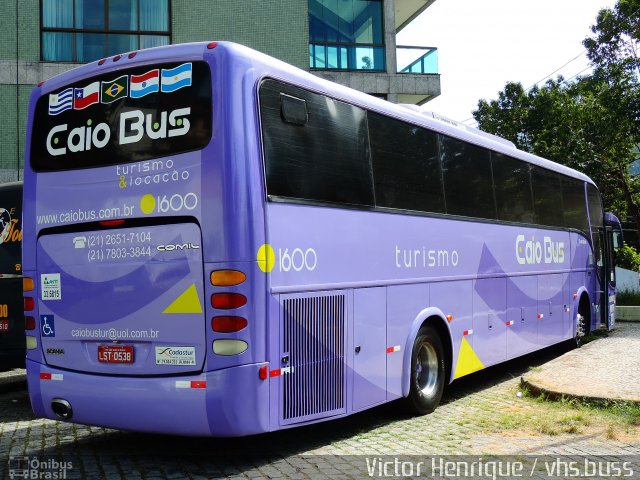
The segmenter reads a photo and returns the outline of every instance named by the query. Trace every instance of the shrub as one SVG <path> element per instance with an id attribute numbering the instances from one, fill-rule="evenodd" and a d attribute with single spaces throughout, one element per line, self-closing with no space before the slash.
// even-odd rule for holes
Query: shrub
<path id="1" fill-rule="evenodd" d="M 624 245 L 623 247 L 617 250 L 616 258 L 616 262 L 617 266 L 638 272 L 640 269 L 640 254 L 632 247 L 628 245 Z"/>

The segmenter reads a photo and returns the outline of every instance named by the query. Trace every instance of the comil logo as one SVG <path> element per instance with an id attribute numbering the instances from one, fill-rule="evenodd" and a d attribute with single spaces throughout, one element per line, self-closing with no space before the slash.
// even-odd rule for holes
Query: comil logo
<path id="1" fill-rule="evenodd" d="M 565 260 L 565 246 L 564 242 L 556 242 L 550 237 L 544 236 L 542 242 L 538 241 L 533 234 L 529 239 L 523 235 L 517 235 L 515 245 L 515 252 L 518 263 L 522 265 L 553 264 L 562 264 Z"/>

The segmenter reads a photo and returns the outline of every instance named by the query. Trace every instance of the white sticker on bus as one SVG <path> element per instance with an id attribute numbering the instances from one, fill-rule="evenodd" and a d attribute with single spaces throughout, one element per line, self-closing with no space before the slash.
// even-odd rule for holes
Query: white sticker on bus
<path id="1" fill-rule="evenodd" d="M 196 365 L 196 360 L 195 347 L 181 346 L 156 346 L 155 349 L 156 365 L 171 365 L 175 366 Z"/>
<path id="2" fill-rule="evenodd" d="M 42 300 L 61 300 L 61 284 L 60 273 L 56 273 L 52 274 L 41 274 L 41 296 Z"/>

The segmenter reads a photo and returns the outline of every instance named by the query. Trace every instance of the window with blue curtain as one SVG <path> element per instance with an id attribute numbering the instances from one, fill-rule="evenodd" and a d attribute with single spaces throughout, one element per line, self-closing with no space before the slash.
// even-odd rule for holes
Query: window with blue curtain
<path id="1" fill-rule="evenodd" d="M 385 55 L 383 17 L 383 0 L 308 0 L 309 11 L 310 67 L 317 69 L 361 70 L 385 71 Z"/>
<path id="2" fill-rule="evenodd" d="M 169 0 L 41 0 L 41 59 L 45 61 L 68 62 L 89 62 L 120 53 L 170 44 L 170 23 Z"/>

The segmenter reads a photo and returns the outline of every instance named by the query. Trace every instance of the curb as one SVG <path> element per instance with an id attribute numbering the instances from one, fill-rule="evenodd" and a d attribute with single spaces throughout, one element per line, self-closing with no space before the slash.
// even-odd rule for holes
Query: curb
<path id="1" fill-rule="evenodd" d="M 547 389 L 536 385 L 527 380 L 523 377 L 521 377 L 520 385 L 527 388 L 534 396 L 538 397 L 543 395 L 553 401 L 558 401 L 569 398 L 570 399 L 574 399 L 587 404 L 602 407 L 610 406 L 613 403 L 620 403 L 632 405 L 640 405 L 640 401 L 622 399 L 598 397 L 576 395 Z"/>
<path id="2" fill-rule="evenodd" d="M 615 309 L 616 315 L 616 321 L 640 322 L 640 306 L 624 306 L 616 305 Z"/>

